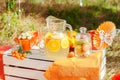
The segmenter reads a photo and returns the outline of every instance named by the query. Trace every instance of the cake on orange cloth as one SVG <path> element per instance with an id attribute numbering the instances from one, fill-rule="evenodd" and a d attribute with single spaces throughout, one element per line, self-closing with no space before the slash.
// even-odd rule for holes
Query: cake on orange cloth
<path id="1" fill-rule="evenodd" d="M 100 76 L 101 69 L 100 65 L 101 67 L 102 56 L 102 52 L 96 52 L 92 53 L 89 57 L 85 58 L 75 58 L 77 57 L 63 59 L 61 60 L 56 60 L 49 68 L 44 74 L 44 76 L 45 76 L 47 80 L 99 80 Z"/>

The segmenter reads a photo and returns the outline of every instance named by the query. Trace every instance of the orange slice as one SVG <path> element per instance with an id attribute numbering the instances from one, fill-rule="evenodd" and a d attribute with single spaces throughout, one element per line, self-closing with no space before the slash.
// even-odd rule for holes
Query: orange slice
<path id="1" fill-rule="evenodd" d="M 106 22 L 101 23 L 97 29 L 97 31 L 104 30 L 104 32 L 109 33 L 113 32 L 116 28 L 115 24 L 114 23 L 110 21 L 106 21 Z"/>
<path id="2" fill-rule="evenodd" d="M 49 40 L 49 41 L 46 46 L 47 46 L 48 49 L 53 52 L 58 52 L 56 51 L 60 50 L 60 40 L 54 39 L 53 40 Z"/>
<path id="3" fill-rule="evenodd" d="M 69 47 L 69 43 L 68 39 L 65 38 L 61 40 L 61 47 L 64 48 L 68 48 Z"/>

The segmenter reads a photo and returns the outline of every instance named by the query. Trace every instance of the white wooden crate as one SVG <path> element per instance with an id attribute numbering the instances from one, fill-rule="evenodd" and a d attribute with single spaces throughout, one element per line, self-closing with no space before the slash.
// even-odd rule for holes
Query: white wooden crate
<path id="1" fill-rule="evenodd" d="M 43 75 L 43 74 L 45 71 L 53 61 L 54 60 L 51 60 L 47 58 L 43 55 L 41 53 L 39 50 L 32 50 L 33 55 L 32 53 L 32 55 L 28 55 L 28 57 L 24 60 L 22 60 L 22 61 L 12 57 L 11 55 L 10 57 L 10 54 L 11 50 L 7 50 L 9 51 L 5 52 L 4 57 L 3 55 L 4 67 L 5 76 L 6 80 L 46 80 Z"/>
<path id="2" fill-rule="evenodd" d="M 32 53 L 32 55 L 28 55 L 28 57 L 24 60 L 22 61 L 12 57 L 11 55 L 10 57 L 11 51 L 12 49 L 9 50 L 4 53 L 3 59 L 4 63 L 4 68 L 5 76 L 6 80 L 46 80 L 43 75 L 46 69 L 47 70 L 49 66 L 50 65 L 51 65 L 53 61 L 54 60 L 49 59 L 44 56 L 44 53 L 39 50 L 32 50 L 33 55 Z M 103 51 L 102 50 L 103 54 L 102 58 L 101 69 L 100 80 L 102 80 L 105 74 L 106 69 L 105 65 L 106 67 L 106 60 L 105 53 L 107 52 Z"/>

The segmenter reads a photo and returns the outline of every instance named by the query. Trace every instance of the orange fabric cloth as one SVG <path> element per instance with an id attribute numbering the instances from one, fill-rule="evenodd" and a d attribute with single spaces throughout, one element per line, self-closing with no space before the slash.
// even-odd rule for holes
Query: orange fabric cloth
<path id="1" fill-rule="evenodd" d="M 102 52 L 96 52 L 92 53 L 89 57 L 85 58 L 75 58 L 77 57 L 65 59 L 60 60 L 56 60 L 49 68 L 44 74 L 44 76 L 45 76 L 47 80 L 99 80 L 100 70 L 101 63 L 102 59 Z"/>
<path id="2" fill-rule="evenodd" d="M 4 51 L 5 51 L 13 47 L 14 46 L 4 46 L 0 47 L 0 80 L 5 80 L 4 74 L 3 61 L 3 55 L 2 55 Z"/>

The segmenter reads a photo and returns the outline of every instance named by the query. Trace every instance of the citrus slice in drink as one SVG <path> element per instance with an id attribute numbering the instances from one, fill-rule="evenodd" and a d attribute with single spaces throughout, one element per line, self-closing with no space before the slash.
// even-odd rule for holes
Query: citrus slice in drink
<path id="1" fill-rule="evenodd" d="M 80 45 L 76 45 L 75 48 L 75 52 L 77 55 L 78 56 L 82 56 L 83 55 L 82 50 L 82 46 Z"/>
<path id="2" fill-rule="evenodd" d="M 69 47 L 69 43 L 68 39 L 65 38 L 61 40 L 61 47 L 64 48 L 68 48 Z"/>
<path id="3" fill-rule="evenodd" d="M 50 32 L 49 32 L 45 35 L 45 39 L 46 38 L 53 36 L 54 35 Z"/>
<path id="4" fill-rule="evenodd" d="M 49 42 L 47 43 L 47 47 L 50 51 L 54 52 L 58 52 L 56 51 L 60 50 L 60 40 L 54 39 L 53 39 L 49 40 Z"/>

